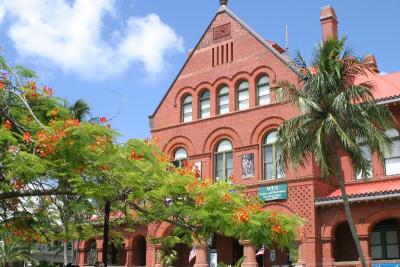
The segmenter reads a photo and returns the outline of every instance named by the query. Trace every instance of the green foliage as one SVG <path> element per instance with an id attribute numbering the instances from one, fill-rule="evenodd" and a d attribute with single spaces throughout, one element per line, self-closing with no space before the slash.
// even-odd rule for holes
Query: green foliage
<path id="1" fill-rule="evenodd" d="M 0 244 L 0 267 L 7 267 L 14 263 L 21 262 L 32 261 L 31 249 L 32 248 L 24 243 L 18 242 L 14 240 L 5 240 L 3 244 Z"/>
<path id="2" fill-rule="evenodd" d="M 241 266 L 245 259 L 244 255 L 243 257 L 241 257 L 235 265 L 232 266 L 236 267 L 240 267 Z M 228 267 L 231 265 L 228 265 L 222 262 L 219 262 L 217 265 L 217 267 Z"/>
<path id="3" fill-rule="evenodd" d="M 193 240 L 206 240 L 216 233 L 230 237 L 250 240 L 256 245 L 287 247 L 295 237 L 297 229 L 303 223 L 298 217 L 275 213 L 264 209 L 259 199 L 246 197 L 242 188 L 227 182 L 214 183 L 209 179 L 200 180 L 190 165 L 183 168 L 175 168 L 168 157 L 158 147 L 155 140 L 133 140 L 120 144 L 115 141 L 118 133 L 106 126 L 106 119 L 102 117 L 95 123 L 91 120 L 84 121 L 90 109 L 82 100 L 71 106 L 66 105 L 64 101 L 53 96 L 53 90 L 44 85 L 39 88 L 32 72 L 20 67 L 15 72 L 3 62 L 3 74 L 0 78 L 0 182 L 0 200 L 5 202 L 0 208 L 0 235 L 11 234 L 22 240 L 34 240 L 38 242 L 85 239 L 99 234 L 99 226 L 104 218 L 102 214 L 105 201 L 112 201 L 111 228 L 123 224 L 128 228 L 138 225 L 165 221 L 175 226 L 172 236 L 158 241 L 165 248 L 162 253 L 166 265 L 171 265 L 177 255 L 173 248 L 178 244 L 192 245 Z"/>
<path id="4" fill-rule="evenodd" d="M 334 173 L 332 151 L 339 147 L 343 149 L 348 156 L 353 167 L 356 172 L 366 176 L 371 167 L 369 162 L 363 157 L 363 153 L 358 144 L 359 140 L 363 140 L 382 161 L 385 154 L 389 152 L 391 141 L 385 134 L 385 130 L 394 125 L 392 113 L 383 105 L 377 105 L 372 93 L 374 87 L 373 83 L 353 84 L 354 78 L 370 74 L 371 66 L 351 55 L 349 50 L 345 48 L 345 39 L 339 40 L 331 39 L 316 48 L 311 66 L 307 66 L 300 54 L 296 60 L 304 75 L 300 84 L 301 88 L 285 82 L 280 85 L 282 93 L 301 111 L 301 115 L 286 121 L 279 129 L 279 140 L 283 150 L 281 161 L 285 166 L 289 163 L 295 168 L 299 166 L 304 167 L 314 158 L 320 166 L 323 176 L 328 177 Z"/>

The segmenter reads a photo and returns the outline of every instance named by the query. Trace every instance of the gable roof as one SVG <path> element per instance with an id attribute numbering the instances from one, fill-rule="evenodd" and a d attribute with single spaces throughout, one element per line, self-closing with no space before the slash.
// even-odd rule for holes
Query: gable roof
<path id="1" fill-rule="evenodd" d="M 296 66 L 291 63 L 289 59 L 281 54 L 278 50 L 273 47 L 274 42 L 266 41 L 257 33 L 242 20 L 232 11 L 225 5 L 221 5 L 218 11 L 211 21 L 203 34 L 197 43 L 193 50 L 193 53 L 190 53 L 185 62 L 172 83 L 167 91 L 164 95 L 157 107 L 153 113 L 153 114 L 149 115 L 149 119 L 152 119 L 159 109 L 161 105 L 167 96 L 185 68 L 188 63 L 204 37 L 211 27 L 217 16 L 224 12 L 228 14 L 231 17 L 250 33 L 254 37 L 266 48 L 271 52 L 286 65 L 294 72 L 299 76 L 301 76 L 301 72 L 296 68 Z"/>

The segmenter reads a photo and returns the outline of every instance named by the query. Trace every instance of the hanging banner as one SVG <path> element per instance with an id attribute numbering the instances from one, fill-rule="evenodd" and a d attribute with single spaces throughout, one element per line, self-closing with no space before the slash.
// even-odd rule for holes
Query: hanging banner
<path id="1" fill-rule="evenodd" d="M 288 184 L 279 184 L 277 185 L 273 185 L 259 188 L 259 197 L 265 201 L 283 200 L 287 200 L 288 196 Z"/>

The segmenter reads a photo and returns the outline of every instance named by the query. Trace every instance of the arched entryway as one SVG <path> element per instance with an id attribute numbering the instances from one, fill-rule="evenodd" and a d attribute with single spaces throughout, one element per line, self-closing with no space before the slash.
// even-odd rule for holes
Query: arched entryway
<path id="1" fill-rule="evenodd" d="M 235 265 L 240 259 L 243 255 L 243 246 L 239 242 L 239 241 L 233 238 L 227 237 L 220 235 L 215 235 L 210 245 L 210 266 L 212 266 L 222 262 L 228 265 Z"/>
<path id="2" fill-rule="evenodd" d="M 351 261 L 358 261 L 359 258 L 355 244 L 351 234 L 350 228 L 347 222 L 344 222 L 337 226 L 337 227 L 335 231 L 334 252 L 334 257 L 336 262 Z"/>
<path id="3" fill-rule="evenodd" d="M 289 251 L 285 250 L 285 251 L 280 250 L 277 248 L 266 249 L 264 250 L 264 254 L 260 254 L 256 256 L 257 263 L 261 266 L 267 267 L 272 266 L 291 266 L 292 263 Z M 257 252 L 259 251 L 258 249 Z"/>
<path id="4" fill-rule="evenodd" d="M 108 265 L 113 266 L 124 266 L 126 262 L 126 256 L 125 243 L 123 239 L 118 237 L 119 238 L 113 238 L 108 247 Z"/>
<path id="5" fill-rule="evenodd" d="M 86 250 L 86 257 L 85 261 L 87 265 L 91 266 L 95 265 L 94 264 L 97 260 L 97 244 L 95 239 L 92 239 L 88 241 L 88 244 Z"/>
<path id="6" fill-rule="evenodd" d="M 139 236 L 136 241 L 135 245 L 134 246 L 135 253 L 134 254 L 134 262 L 133 260 L 134 266 L 146 266 L 146 255 L 147 243 L 145 237 L 141 236 Z"/>
<path id="7" fill-rule="evenodd" d="M 399 234 L 400 230 L 399 225 L 399 219 L 387 219 L 376 224 L 372 229 L 370 236 L 370 251 L 371 257 L 373 261 L 380 260 L 396 260 L 400 259 Z"/>

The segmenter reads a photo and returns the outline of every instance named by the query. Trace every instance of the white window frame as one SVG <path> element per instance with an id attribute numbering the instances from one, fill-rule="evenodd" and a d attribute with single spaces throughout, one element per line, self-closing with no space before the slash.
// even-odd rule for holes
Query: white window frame
<path id="1" fill-rule="evenodd" d="M 257 84 L 257 106 L 262 106 L 269 105 L 271 101 L 270 100 L 270 81 L 268 75 L 264 74 L 258 79 Z M 267 89 L 267 94 L 260 95 L 260 89 L 264 88 L 262 87 L 266 87 Z M 266 103 L 261 104 L 261 98 L 265 98 L 266 99 Z M 263 79 L 266 79 L 266 81 L 263 81 Z"/>
<path id="2" fill-rule="evenodd" d="M 272 130 L 274 131 L 269 132 L 266 136 L 263 143 L 263 163 L 264 177 L 263 175 L 264 180 L 269 180 L 285 178 L 285 174 L 284 170 L 281 170 L 279 165 L 278 164 L 278 160 L 280 153 L 281 153 L 279 148 L 276 144 L 277 138 L 277 130 Z M 271 157 L 272 161 L 270 162 L 266 162 L 266 149 L 270 149 L 272 154 Z M 271 177 L 267 177 L 267 165 L 272 165 L 272 175 Z"/>
<path id="3" fill-rule="evenodd" d="M 185 96 L 182 102 L 182 122 L 191 122 L 193 119 L 193 99 L 192 95 L 189 95 Z M 186 111 L 186 106 L 188 109 Z M 188 110 L 190 110 L 191 111 L 187 111 Z"/>

